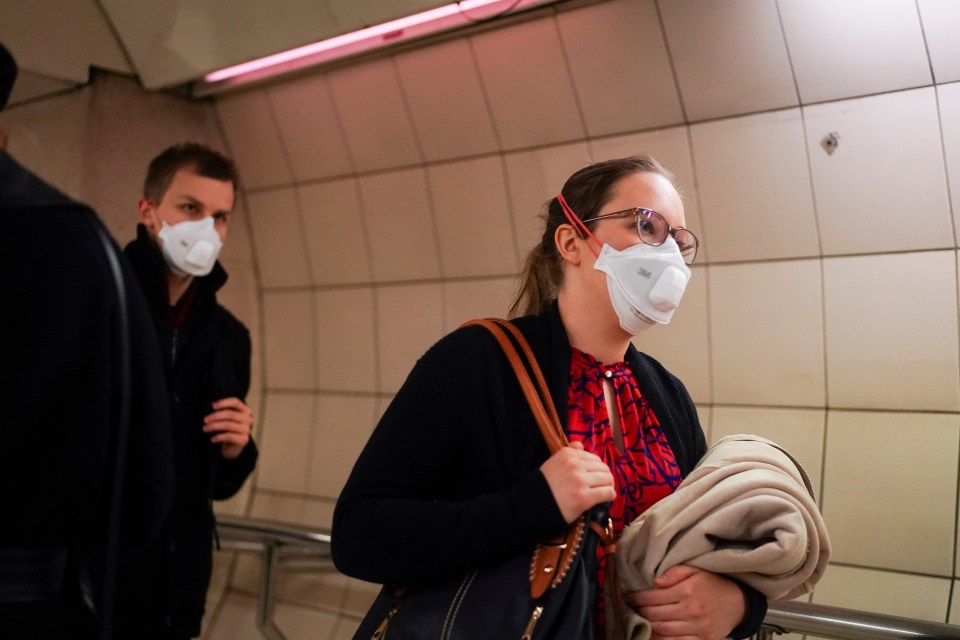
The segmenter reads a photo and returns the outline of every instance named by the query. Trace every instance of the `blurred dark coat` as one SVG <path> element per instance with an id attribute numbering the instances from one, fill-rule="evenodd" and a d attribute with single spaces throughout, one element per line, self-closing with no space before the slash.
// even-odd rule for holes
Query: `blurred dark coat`
<path id="1" fill-rule="evenodd" d="M 93 211 L 58 192 L 15 162 L 6 152 L 0 152 L 0 296 L 4 302 L 0 315 L 0 509 L 0 551 L 26 549 L 53 554 L 91 544 L 104 544 L 108 519 L 119 407 L 118 291 L 97 226 L 103 228 Z M 124 276 L 131 339 L 132 401 L 122 515 L 122 543 L 142 543 L 158 530 L 172 499 L 171 444 L 165 385 L 158 350 L 143 297 L 128 265 L 110 241 Z M 0 638 L 19 638 L 17 616 L 29 609 L 31 637 L 73 637 L 62 626 L 63 600 L 42 598 L 28 605 L 0 605 Z M 71 594 L 76 580 L 73 570 L 56 565 L 55 569 Z M 0 589 L 13 586 L 12 572 L 0 570 Z"/>

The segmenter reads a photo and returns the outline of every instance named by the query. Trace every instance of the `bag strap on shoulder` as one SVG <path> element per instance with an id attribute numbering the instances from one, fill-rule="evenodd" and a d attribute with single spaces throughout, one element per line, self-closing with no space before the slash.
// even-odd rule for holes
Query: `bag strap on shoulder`
<path id="1" fill-rule="evenodd" d="M 547 384 L 531 348 L 523 335 L 511 322 L 498 318 L 486 318 L 466 322 L 461 327 L 476 325 L 483 326 L 493 334 L 509 361 L 516 375 L 550 453 L 553 454 L 569 444 L 550 394 Z"/>
<path id="2" fill-rule="evenodd" d="M 534 355 L 522 333 L 510 322 L 497 318 L 487 318 L 469 321 L 460 326 L 480 325 L 489 330 L 497 340 L 515 373 L 551 455 L 569 445 L 569 443 L 550 395 L 549 389 Z M 587 527 L 587 515 L 582 515 L 570 525 L 565 533 L 554 539 L 539 543 L 533 553 L 530 571 L 531 597 L 539 598 L 562 582 L 578 553 Z"/>
<path id="3" fill-rule="evenodd" d="M 514 324 L 499 318 L 485 318 L 466 322 L 461 327 L 477 325 L 487 328 L 497 340 L 515 373 L 549 450 L 552 455 L 569 444 L 539 365 L 526 339 Z M 565 535 L 538 545 L 534 552 L 530 572 L 532 597 L 537 598 L 561 582 L 578 551 L 587 527 L 585 514 L 571 524 Z M 617 548 L 609 517 L 603 526 L 591 519 L 588 527 L 596 534 L 608 557 L 607 568 L 607 584 L 603 585 L 613 610 L 608 613 L 607 624 L 612 626 L 614 640 L 621 640 L 624 635 L 620 622 L 623 618 L 623 604 L 619 581 L 617 577 L 615 556 Z"/>

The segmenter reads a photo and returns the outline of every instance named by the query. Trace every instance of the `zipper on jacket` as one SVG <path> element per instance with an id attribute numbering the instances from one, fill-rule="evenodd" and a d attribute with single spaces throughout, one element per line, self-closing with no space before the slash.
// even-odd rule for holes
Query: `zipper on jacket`
<path id="1" fill-rule="evenodd" d="M 521 640 L 531 640 L 537 623 L 542 615 L 543 609 L 542 605 L 534 608 L 534 609 L 522 636 L 521 635 Z"/>
<path id="2" fill-rule="evenodd" d="M 371 636 L 371 640 L 381 640 L 386 637 L 387 630 L 391 621 L 398 611 L 398 607 L 393 607 L 387 614 L 385 618 Z"/>

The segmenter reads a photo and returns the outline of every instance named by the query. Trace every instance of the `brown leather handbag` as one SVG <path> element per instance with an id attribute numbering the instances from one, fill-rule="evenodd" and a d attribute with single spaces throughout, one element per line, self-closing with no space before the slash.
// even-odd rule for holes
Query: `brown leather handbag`
<path id="1" fill-rule="evenodd" d="M 354 640 L 593 640 L 596 612 L 596 566 L 597 544 L 604 544 L 610 553 L 615 550 L 606 508 L 598 505 L 570 524 L 564 536 L 538 544 L 531 552 L 514 557 L 492 567 L 475 571 L 454 580 L 407 590 L 385 584 L 354 636 Z M 541 371 L 525 338 L 513 324 L 501 319 L 490 318 L 470 321 L 461 326 L 480 325 L 489 330 L 503 349 L 516 375 L 551 455 L 566 446 L 568 442 Z M 608 561 L 608 571 L 616 564 Z"/>

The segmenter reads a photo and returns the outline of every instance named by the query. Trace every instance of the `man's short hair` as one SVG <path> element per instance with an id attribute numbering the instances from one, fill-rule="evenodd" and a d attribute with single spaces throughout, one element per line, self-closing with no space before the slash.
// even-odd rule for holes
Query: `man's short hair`
<path id="1" fill-rule="evenodd" d="M 189 142 L 171 146 L 158 155 L 150 162 L 144 184 L 143 193 L 144 198 L 156 204 L 162 200 L 176 173 L 182 169 L 187 169 L 200 176 L 217 180 L 231 182 L 235 192 L 238 187 L 238 176 L 234 162 L 222 154 L 202 144 Z"/>

